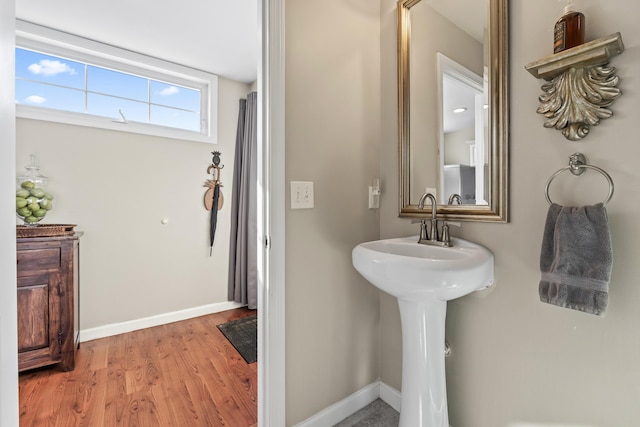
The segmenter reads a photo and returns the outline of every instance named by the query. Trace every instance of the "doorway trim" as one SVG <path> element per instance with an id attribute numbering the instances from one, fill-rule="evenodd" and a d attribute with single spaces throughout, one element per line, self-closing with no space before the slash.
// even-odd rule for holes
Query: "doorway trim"
<path id="1" fill-rule="evenodd" d="M 284 31 L 284 0 L 261 0 L 259 4 L 259 17 L 261 54 L 259 59 L 258 82 L 258 126 L 260 130 L 258 134 L 258 247 L 262 248 L 258 256 L 258 426 L 263 427 L 280 427 L 286 425 L 285 362 L 285 174 L 285 111 L 284 58 L 285 54 Z"/>

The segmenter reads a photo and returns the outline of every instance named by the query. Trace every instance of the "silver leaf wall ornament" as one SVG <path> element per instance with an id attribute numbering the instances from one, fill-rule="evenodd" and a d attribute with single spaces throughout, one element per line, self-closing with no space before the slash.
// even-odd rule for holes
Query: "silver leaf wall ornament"
<path id="1" fill-rule="evenodd" d="M 544 122 L 544 127 L 560 129 L 565 138 L 574 141 L 580 140 L 588 134 L 591 126 L 599 125 L 601 119 L 610 118 L 613 114 L 608 107 L 612 105 L 613 101 L 621 95 L 621 91 L 616 87 L 619 80 L 614 67 L 602 66 L 594 67 L 573 67 L 558 75 L 542 86 L 543 93 L 539 98 L 541 104 L 537 111 L 548 119 Z"/>
<path id="2" fill-rule="evenodd" d="M 542 87 L 543 94 L 539 96 L 540 105 L 537 112 L 545 116 L 544 127 L 559 129 L 568 140 L 579 141 L 588 135 L 591 127 L 599 124 L 601 120 L 611 117 L 613 113 L 609 108 L 617 98 L 621 96 L 621 91 L 616 87 L 619 81 L 615 68 L 608 65 L 611 58 L 623 52 L 624 47 L 620 33 L 615 33 L 609 36 L 594 40 L 528 64 L 524 67 L 535 77 L 546 80 Z"/>

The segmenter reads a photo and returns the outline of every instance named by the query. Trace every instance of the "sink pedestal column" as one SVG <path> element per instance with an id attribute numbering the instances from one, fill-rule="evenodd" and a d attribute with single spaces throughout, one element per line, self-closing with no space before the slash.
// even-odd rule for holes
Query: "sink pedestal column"
<path id="1" fill-rule="evenodd" d="M 445 333 L 446 301 L 434 299 L 410 300 L 398 298 L 402 327 L 402 396 L 399 427 L 449 427 L 446 390 L 445 365 Z"/>

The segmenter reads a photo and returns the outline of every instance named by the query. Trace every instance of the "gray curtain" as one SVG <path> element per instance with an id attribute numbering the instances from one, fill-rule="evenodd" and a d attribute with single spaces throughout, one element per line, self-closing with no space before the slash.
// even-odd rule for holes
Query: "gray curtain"
<path id="1" fill-rule="evenodd" d="M 257 195 L 256 191 L 257 177 L 257 92 L 251 92 L 246 99 L 240 99 L 234 166 L 234 174 L 232 194 L 231 229 L 229 267 L 228 300 L 245 304 L 251 309 L 257 309 Z"/>

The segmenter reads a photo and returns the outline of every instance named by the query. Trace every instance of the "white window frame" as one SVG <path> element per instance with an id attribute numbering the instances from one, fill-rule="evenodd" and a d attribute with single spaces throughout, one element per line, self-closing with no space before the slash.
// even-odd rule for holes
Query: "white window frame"
<path id="1" fill-rule="evenodd" d="M 123 122 L 121 117 L 105 117 L 84 113 L 66 111 L 24 104 L 16 102 L 16 117 L 55 122 L 178 139 L 217 144 L 217 115 L 218 77 L 213 74 L 80 37 L 48 28 L 24 21 L 16 20 L 16 47 L 37 51 L 43 53 L 139 76 L 201 90 L 201 132 L 193 131 L 154 124 L 129 121 Z"/>

